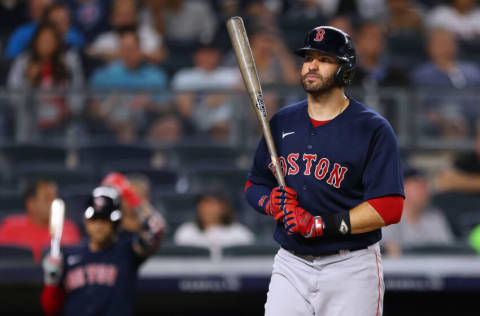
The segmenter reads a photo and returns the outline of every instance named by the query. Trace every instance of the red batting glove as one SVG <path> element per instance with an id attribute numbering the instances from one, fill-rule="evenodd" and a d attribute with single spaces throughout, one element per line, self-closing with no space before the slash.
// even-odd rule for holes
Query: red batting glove
<path id="1" fill-rule="evenodd" d="M 296 233 L 301 235 L 307 238 L 311 238 L 323 236 L 325 227 L 321 216 L 314 216 L 309 213 L 304 209 L 298 206 L 285 205 L 284 214 L 284 226 L 289 236 Z"/>
<path id="2" fill-rule="evenodd" d="M 259 201 L 259 205 L 264 208 L 266 214 L 274 217 L 275 221 L 283 217 L 283 214 L 285 205 L 290 205 L 294 206 L 298 205 L 297 197 L 297 193 L 292 189 L 288 187 L 284 186 L 279 186 L 272 189 L 272 190 L 269 196 L 263 196 L 261 200 Z"/>
<path id="3" fill-rule="evenodd" d="M 270 215 L 274 216 L 275 219 L 277 219 L 283 215 L 284 209 L 286 205 L 297 206 L 298 204 L 296 191 L 286 186 L 279 186 L 272 189 L 269 198 L 269 204 L 268 208 L 269 208 Z"/>
<path id="4" fill-rule="evenodd" d="M 139 206 L 142 202 L 140 198 L 134 192 L 129 182 L 123 174 L 117 172 L 113 172 L 108 174 L 102 181 L 102 185 L 107 185 L 112 187 L 119 191 L 122 197 L 132 209 L 134 209 Z"/>

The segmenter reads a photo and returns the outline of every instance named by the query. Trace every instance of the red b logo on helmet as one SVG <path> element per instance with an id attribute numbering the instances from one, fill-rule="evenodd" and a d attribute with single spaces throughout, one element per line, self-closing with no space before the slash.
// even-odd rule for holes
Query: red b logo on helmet
<path id="1" fill-rule="evenodd" d="M 322 41 L 324 37 L 325 31 L 324 29 L 318 29 L 316 33 L 316 35 L 314 39 L 314 41 L 318 41 L 316 42 Z"/>

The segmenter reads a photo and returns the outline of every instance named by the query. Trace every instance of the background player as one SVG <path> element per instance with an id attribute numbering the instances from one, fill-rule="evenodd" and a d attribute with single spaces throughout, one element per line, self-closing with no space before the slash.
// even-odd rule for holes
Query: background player
<path id="1" fill-rule="evenodd" d="M 43 266 L 45 283 L 41 298 L 43 310 L 48 315 L 54 315 L 63 310 L 63 315 L 133 315 L 133 299 L 139 265 L 159 246 L 165 227 L 165 223 L 162 216 L 147 205 L 139 204 L 140 200 L 132 191 L 127 180 L 121 174 L 111 174 L 102 182 L 110 186 L 101 186 L 94 189 L 84 214 L 86 231 L 88 236 L 87 240 L 76 248 L 64 248 L 61 262 L 47 256 L 44 260 Z M 120 208 L 120 195 L 131 203 L 137 203 L 130 206 L 135 209 L 142 224 L 140 230 L 134 234 L 118 229 L 122 216 Z"/>
<path id="2" fill-rule="evenodd" d="M 257 149 L 246 187 L 246 198 L 257 211 L 274 216 L 277 222 L 274 238 L 282 246 L 276 255 L 265 310 L 265 315 L 381 315 L 383 308 L 383 273 L 378 242 L 381 238 L 381 227 L 398 222 L 401 217 L 404 196 L 401 169 L 396 138 L 392 129 L 385 119 L 354 99 L 345 96 L 344 87 L 351 83 L 355 68 L 355 50 L 350 37 L 339 29 L 321 25 L 307 33 L 304 47 L 295 52 L 304 58 L 301 70 L 301 80 L 308 99 L 284 108 L 275 114 L 270 124 L 286 180 L 287 187 L 276 187 L 271 161 L 263 138 Z"/>

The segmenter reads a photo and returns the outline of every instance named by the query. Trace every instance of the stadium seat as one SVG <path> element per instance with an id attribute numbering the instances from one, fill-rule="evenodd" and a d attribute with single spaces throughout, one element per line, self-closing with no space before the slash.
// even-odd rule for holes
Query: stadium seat
<path id="1" fill-rule="evenodd" d="M 149 180 L 151 185 L 151 189 L 158 192 L 165 191 L 169 191 L 174 192 L 179 176 L 174 170 L 163 168 L 155 168 L 145 165 L 141 165 L 126 161 L 109 164 L 103 168 L 101 174 L 104 175 L 108 174 L 110 172 L 119 172 L 127 175 L 130 174 L 140 174 L 146 176 Z"/>
<path id="2" fill-rule="evenodd" d="M 84 185 L 91 186 L 93 187 L 100 179 L 93 169 L 85 167 L 73 169 L 66 168 L 62 165 L 40 164 L 35 163 L 35 164 L 14 169 L 14 177 L 20 185 L 23 188 L 28 180 L 36 178 L 51 178 L 56 182 L 61 190 L 67 190 L 68 188 L 72 188 Z"/>
<path id="3" fill-rule="evenodd" d="M 22 165 L 36 163 L 65 164 L 67 153 L 65 147 L 48 144 L 39 144 L 31 143 L 29 144 L 14 144 L 1 146 L 0 151 L 1 153 L 11 165 Z"/>
<path id="4" fill-rule="evenodd" d="M 93 144 L 80 147 L 77 152 L 80 164 L 85 166 L 85 165 L 97 168 L 99 171 L 102 168 L 114 163 L 128 162 L 132 164 L 145 165 L 149 165 L 153 154 L 152 150 L 148 147 L 140 145 L 108 144 L 102 143 L 104 144 Z"/>
<path id="5" fill-rule="evenodd" d="M 198 167 L 187 172 L 188 178 L 190 181 L 190 189 L 194 192 L 199 191 L 207 185 L 213 183 L 220 183 L 224 188 L 228 188 L 232 192 L 242 192 L 247 179 L 248 169 L 242 169 L 235 167 L 220 167 L 211 165 L 211 166 Z"/>
<path id="6" fill-rule="evenodd" d="M 196 194 L 188 194 L 166 193 L 158 194 L 158 191 L 153 198 L 153 203 L 156 208 L 165 215 L 166 220 L 168 224 L 168 237 L 172 237 L 178 227 L 182 224 L 189 221 L 193 221 L 195 217 L 196 211 L 195 203 L 197 196 Z"/>
<path id="7" fill-rule="evenodd" d="M 0 190 L 0 212 L 6 210 L 20 210 L 24 209 L 24 202 L 23 193 L 18 191 L 12 191 Z"/>
<path id="8" fill-rule="evenodd" d="M 162 257 L 205 257 L 205 258 L 210 256 L 210 251 L 208 248 L 192 246 L 184 246 L 169 244 L 164 244 L 156 251 L 155 256 Z"/>
<path id="9" fill-rule="evenodd" d="M 25 247 L 9 245 L 0 245 L 0 254 L 1 262 L 4 263 L 10 262 L 14 263 L 19 262 L 33 262 L 33 254 L 31 250 L 31 249 Z"/>
<path id="10" fill-rule="evenodd" d="M 469 224 L 464 222 L 475 213 L 480 213 L 480 194 L 465 193 L 459 192 L 443 192 L 434 195 L 432 198 L 432 203 L 438 207 L 445 215 L 451 226 L 453 233 L 460 238 L 465 238 L 470 231 Z M 464 214 L 468 214 L 470 215 L 462 215 Z M 467 216 L 467 219 L 463 217 Z"/>
<path id="11" fill-rule="evenodd" d="M 229 166 L 231 167 L 236 166 L 236 161 L 238 157 L 238 152 L 236 148 L 227 145 L 207 144 L 195 142 L 197 143 L 180 143 L 171 147 L 171 159 L 175 160 L 175 167 L 183 169 L 186 167 L 191 168 L 195 168 L 205 166 L 220 166 L 224 167 Z"/>

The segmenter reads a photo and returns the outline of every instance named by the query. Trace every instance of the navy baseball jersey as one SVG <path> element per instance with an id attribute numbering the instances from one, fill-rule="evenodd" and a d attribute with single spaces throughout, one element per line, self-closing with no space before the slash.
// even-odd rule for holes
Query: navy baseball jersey
<path id="1" fill-rule="evenodd" d="M 87 316 L 91 315 L 120 316 L 133 315 L 133 301 L 137 278 L 138 268 L 142 260 L 132 249 L 133 234 L 122 232 L 117 235 L 117 240 L 110 248 L 97 252 L 91 252 L 86 241 L 76 247 L 63 249 L 63 260 L 64 272 L 62 277 L 61 284 L 68 297 L 63 308 L 63 314 L 68 316 L 77 315 Z"/>
<path id="2" fill-rule="evenodd" d="M 285 177 L 286 185 L 297 191 L 299 205 L 315 216 L 330 213 L 344 212 L 370 199 L 391 195 L 400 195 L 404 197 L 401 166 L 396 138 L 390 125 L 384 118 L 357 101 L 350 98 L 350 104 L 343 112 L 327 123 L 314 128 L 307 110 L 307 100 L 286 107 L 278 111 L 270 121 L 271 130 Z M 360 234 L 354 234 L 338 237 L 327 237 L 308 239 L 296 234 L 289 237 L 282 223 L 277 222 L 274 238 L 284 248 L 295 251 L 300 254 L 319 255 L 343 249 L 353 249 L 365 247 L 378 241 L 382 238 L 380 229 Z M 271 188 L 277 187 L 271 160 L 263 137 L 255 153 L 253 165 L 248 177 L 251 182 Z"/>

